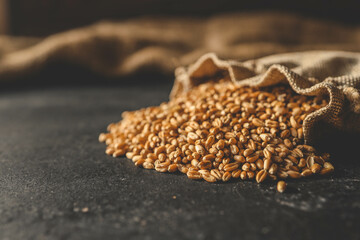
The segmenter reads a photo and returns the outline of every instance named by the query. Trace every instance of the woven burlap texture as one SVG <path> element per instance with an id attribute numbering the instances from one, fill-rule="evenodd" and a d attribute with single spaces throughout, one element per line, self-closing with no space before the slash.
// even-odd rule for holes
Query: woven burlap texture
<path id="1" fill-rule="evenodd" d="M 193 64 L 188 67 L 180 67 L 176 69 L 176 79 L 170 97 L 173 98 L 182 93 L 187 91 L 193 87 L 205 82 L 220 79 L 226 79 L 242 86 L 253 86 L 264 87 L 282 83 L 289 84 L 294 91 L 299 94 L 313 96 L 326 94 L 330 97 L 328 105 L 308 115 L 303 122 L 304 137 L 306 143 L 312 143 L 314 138 L 319 134 L 314 124 L 319 121 L 325 121 L 329 126 L 346 131 L 355 131 L 360 132 L 360 54 L 356 53 L 335 51 L 308 51 L 274 55 L 254 60 L 249 60 L 244 62 L 232 60 L 220 60 L 215 54 L 211 53 L 205 54 Z"/>
<path id="2" fill-rule="evenodd" d="M 33 74 L 45 68 L 50 64 L 64 63 L 72 65 L 79 65 L 101 75 L 112 76 L 126 76 L 133 73 L 153 71 L 171 75 L 176 67 L 183 66 L 190 64 L 207 52 L 216 52 L 219 57 L 226 59 L 248 60 L 279 53 L 314 50 L 331 50 L 360 51 L 360 26 L 346 26 L 325 21 L 315 20 L 291 14 L 264 12 L 254 13 L 240 13 L 217 15 L 207 18 L 166 17 L 156 18 L 147 17 L 117 22 L 102 22 L 89 26 L 64 32 L 41 38 L 10 36 L 0 36 L 0 80 L 26 78 L 29 73 Z"/>

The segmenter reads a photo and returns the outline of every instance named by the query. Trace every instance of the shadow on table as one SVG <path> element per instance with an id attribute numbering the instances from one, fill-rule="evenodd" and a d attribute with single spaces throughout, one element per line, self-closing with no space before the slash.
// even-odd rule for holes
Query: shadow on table
<path id="1" fill-rule="evenodd" d="M 19 77 L 15 79 L 7 79 L 1 81 L 1 85 L 0 92 L 20 91 L 25 90 L 40 89 L 59 88 L 64 87 L 79 88 L 87 86 L 109 86 L 114 87 L 118 86 L 155 85 L 164 84 L 168 85 L 173 83 L 174 77 L 173 75 L 167 75 L 156 72 L 150 69 L 139 73 L 126 76 L 105 76 L 95 73 L 84 67 L 64 63 L 64 64 L 55 63 L 53 64 L 49 64 L 46 68 L 23 77 Z"/>
<path id="2" fill-rule="evenodd" d="M 360 165 L 358 150 L 359 152 L 359 140 L 360 134 L 352 132 L 343 132 L 339 130 L 335 129 L 327 124 L 323 123 L 320 123 L 314 127 L 320 129 L 321 134 L 315 139 L 315 147 L 321 151 L 330 153 L 333 163 L 339 165 L 340 163 L 344 166 L 355 165 Z"/>

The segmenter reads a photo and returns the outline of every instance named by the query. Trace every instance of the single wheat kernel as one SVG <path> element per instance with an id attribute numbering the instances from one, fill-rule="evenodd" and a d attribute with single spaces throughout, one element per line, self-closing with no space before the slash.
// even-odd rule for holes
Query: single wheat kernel
<path id="1" fill-rule="evenodd" d="M 306 177 L 312 175 L 313 173 L 310 169 L 306 169 L 302 171 L 301 174 L 302 176 Z"/>
<path id="2" fill-rule="evenodd" d="M 259 183 L 264 181 L 267 177 L 268 173 L 264 170 L 260 170 L 256 175 L 256 181 Z"/>
<path id="3" fill-rule="evenodd" d="M 239 169 L 237 169 L 233 171 L 232 171 L 231 175 L 232 173 L 232 178 L 239 178 L 241 173 L 241 170 Z"/>
<path id="4" fill-rule="evenodd" d="M 217 169 L 212 169 L 210 172 L 210 174 L 216 178 L 217 180 L 221 180 L 222 179 L 222 175 L 220 171 Z"/>
<path id="5" fill-rule="evenodd" d="M 237 169 L 238 169 L 239 165 L 238 163 L 228 163 L 230 164 L 226 164 L 224 167 L 224 171 L 229 172 L 231 172 Z"/>
<path id="6" fill-rule="evenodd" d="M 279 181 L 277 184 L 277 190 L 278 192 L 283 193 L 286 189 L 287 185 L 285 181 Z"/>
<path id="7" fill-rule="evenodd" d="M 320 174 L 323 175 L 325 175 L 333 172 L 335 170 L 332 168 L 324 168 L 320 170 Z"/>
<path id="8" fill-rule="evenodd" d="M 201 174 L 197 171 L 193 170 L 189 170 L 188 172 L 187 170 L 187 174 L 188 178 L 193 179 L 200 179 L 202 178 Z"/>
<path id="9" fill-rule="evenodd" d="M 316 173 L 320 172 L 321 168 L 321 167 L 318 163 L 314 163 L 311 167 L 311 171 L 314 173 Z"/>
<path id="10" fill-rule="evenodd" d="M 255 173 L 252 171 L 248 171 L 246 172 L 247 174 L 248 179 L 253 179 L 255 177 Z"/>
<path id="11" fill-rule="evenodd" d="M 202 174 L 202 177 L 205 181 L 210 182 L 215 182 L 218 180 L 216 178 L 209 173 L 205 173 L 207 174 Z"/>
<path id="12" fill-rule="evenodd" d="M 113 155 L 113 154 L 115 151 L 115 149 L 111 148 L 107 148 L 105 152 L 107 155 Z"/>
<path id="13" fill-rule="evenodd" d="M 288 176 L 292 178 L 300 178 L 301 176 L 301 174 L 299 172 L 291 170 L 290 170 L 288 171 L 287 172 Z"/>
<path id="14" fill-rule="evenodd" d="M 230 172 L 225 172 L 222 177 L 222 181 L 227 182 L 225 181 L 229 181 L 231 177 L 232 177 Z"/>
<path id="15" fill-rule="evenodd" d="M 327 169 L 334 169 L 333 165 L 329 162 L 325 162 L 323 165 L 324 168 Z"/>
<path id="16" fill-rule="evenodd" d="M 149 169 L 154 169 L 155 168 L 154 164 L 148 162 L 144 162 L 142 166 L 144 167 L 142 168 Z"/>

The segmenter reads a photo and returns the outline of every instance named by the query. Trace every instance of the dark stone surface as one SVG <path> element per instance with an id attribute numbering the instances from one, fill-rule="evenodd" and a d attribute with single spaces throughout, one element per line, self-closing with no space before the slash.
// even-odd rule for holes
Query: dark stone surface
<path id="1" fill-rule="evenodd" d="M 360 239 L 360 166 L 357 152 L 358 140 L 344 141 L 343 136 L 333 135 L 322 147 L 334 154 L 335 174 L 329 177 L 304 179 L 288 182 L 288 191 L 282 195 L 276 192 L 274 183 L 257 184 L 253 182 L 236 181 L 212 184 L 191 180 L 180 174 L 164 174 L 135 167 L 131 161 L 126 159 L 115 159 L 104 154 L 105 146 L 97 141 L 98 134 L 106 129 L 107 124 L 120 120 L 121 112 L 158 104 L 167 99 L 171 84 L 141 86 L 107 84 L 83 87 L 63 86 L 1 91 L 0 97 L 0 239 L 226 239 Z"/>

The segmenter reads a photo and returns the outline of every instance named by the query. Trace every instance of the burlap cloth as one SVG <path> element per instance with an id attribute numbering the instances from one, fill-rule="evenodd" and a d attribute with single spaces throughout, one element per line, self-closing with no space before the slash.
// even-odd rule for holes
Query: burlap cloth
<path id="1" fill-rule="evenodd" d="M 253 13 L 216 16 L 208 19 L 170 18 L 141 18 L 118 23 L 110 22 L 102 22 L 94 25 L 57 34 L 44 38 L 0 36 L 0 81 L 13 80 L 23 78 L 44 68 L 50 63 L 64 62 L 85 67 L 99 74 L 110 76 L 125 76 L 141 71 L 149 71 L 170 74 L 176 69 L 176 79 L 171 97 L 209 79 L 223 77 L 240 84 L 264 86 L 287 81 L 297 93 L 306 95 L 329 94 L 330 101 L 328 106 L 308 116 L 304 123 L 304 132 L 307 142 L 311 142 L 314 133 L 314 123 L 323 121 L 338 129 L 350 131 L 360 131 L 360 101 L 359 93 L 360 55 L 356 53 L 328 51 L 335 50 L 356 52 L 360 50 L 360 27 L 356 26 L 350 27 L 332 23 L 313 20 L 288 14 L 270 13 Z M 260 58 L 272 54 L 309 50 L 328 50 L 319 52 L 307 52 L 286 54 Z M 215 52 L 221 59 L 237 59 L 237 61 L 222 61 L 213 54 L 203 55 L 209 52 Z M 192 64 L 189 68 L 181 67 Z"/>

